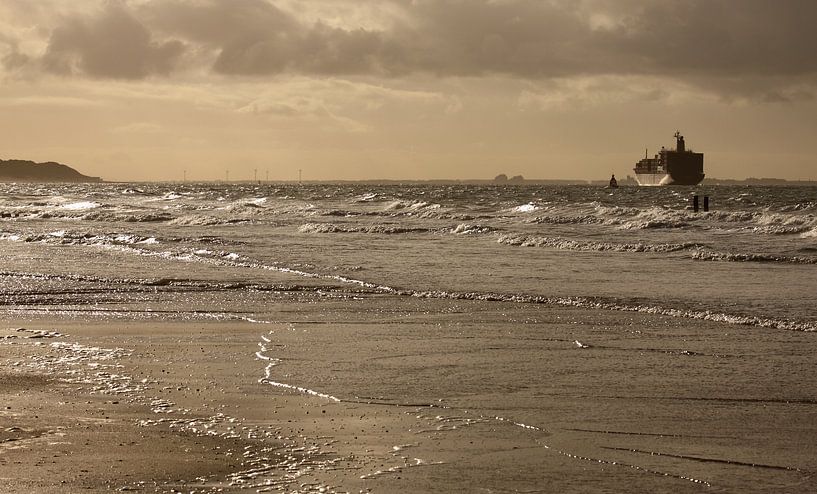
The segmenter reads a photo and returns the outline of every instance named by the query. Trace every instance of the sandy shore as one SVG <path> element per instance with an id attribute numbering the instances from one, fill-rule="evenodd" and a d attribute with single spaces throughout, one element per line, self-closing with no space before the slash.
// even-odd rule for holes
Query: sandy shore
<path id="1" fill-rule="evenodd" d="M 500 303 L 378 298 L 296 304 L 286 312 L 269 312 L 265 324 L 237 321 L 174 322 L 31 317 L 0 321 L 0 469 L 4 492 L 297 492 L 808 492 L 817 487 L 811 471 L 817 460 L 817 402 L 813 389 L 817 371 L 814 335 L 644 315 Z"/>

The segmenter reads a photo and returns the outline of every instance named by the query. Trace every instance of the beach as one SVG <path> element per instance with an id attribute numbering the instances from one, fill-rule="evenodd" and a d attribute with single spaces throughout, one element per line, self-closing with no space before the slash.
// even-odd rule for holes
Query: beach
<path id="1" fill-rule="evenodd" d="M 0 464 L 5 492 L 805 492 L 817 489 L 812 473 L 817 455 L 817 406 L 813 299 L 816 225 L 810 189 L 714 188 L 720 209 L 701 215 L 685 209 L 688 191 L 559 187 L 441 187 L 150 185 L 107 185 L 9 186 L 2 198 L 0 353 Z"/>
<path id="2" fill-rule="evenodd" d="M 527 306 L 502 302 L 455 302 L 372 300 L 294 304 L 277 324 L 229 323 L 168 323 L 31 319 L 22 331 L 7 332 L 2 344 L 2 460 L 6 492 L 105 492 L 116 490 L 177 492 L 513 492 L 806 492 L 815 488 L 811 470 L 815 457 L 814 349 L 808 334 L 769 332 L 708 322 L 691 323 L 665 317 Z M 35 330 L 53 331 L 60 336 L 36 337 Z M 779 355 L 782 348 L 798 348 L 797 355 Z M 286 381 L 312 386 L 292 389 Z"/>

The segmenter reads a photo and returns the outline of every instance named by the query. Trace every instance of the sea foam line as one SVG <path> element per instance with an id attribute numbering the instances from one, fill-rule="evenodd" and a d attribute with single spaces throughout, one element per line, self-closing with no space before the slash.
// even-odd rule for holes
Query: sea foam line
<path id="1" fill-rule="evenodd" d="M 315 279 L 326 279 L 356 285 L 383 293 L 424 298 L 467 300 L 498 301 L 552 305 L 559 306 L 642 313 L 690 319 L 704 320 L 723 323 L 785 330 L 810 332 L 817 331 L 817 323 L 781 320 L 756 316 L 744 316 L 708 311 L 695 311 L 671 308 L 654 305 L 632 305 L 596 300 L 585 297 L 549 297 L 532 295 L 479 292 L 426 291 L 397 288 L 339 275 L 326 275 L 280 266 L 273 266 L 253 261 L 245 260 L 239 256 L 215 258 L 199 257 L 191 258 L 191 254 L 158 253 L 130 246 L 115 246 L 115 248 L 132 251 L 146 255 L 160 255 L 178 260 L 207 262 L 212 264 L 270 270 Z"/>
<path id="2" fill-rule="evenodd" d="M 692 260 L 709 261 L 778 263 L 793 264 L 817 264 L 817 258 L 808 257 L 753 253 L 735 253 L 714 251 L 706 248 L 702 244 L 693 242 L 683 243 L 665 243 L 661 244 L 604 242 L 577 240 L 558 237 L 549 237 L 520 234 L 501 234 L 497 236 L 497 243 L 511 246 L 530 247 L 545 247 L 561 250 L 585 252 L 657 253 L 690 252 Z"/>
<path id="3" fill-rule="evenodd" d="M 156 251 L 129 245 L 115 245 L 95 243 L 91 246 L 144 256 L 187 262 L 196 262 L 219 266 L 227 266 L 266 270 L 295 275 L 306 278 L 330 280 L 362 287 L 382 293 L 413 297 L 462 300 L 501 301 L 520 303 L 530 303 L 571 307 L 641 313 L 742 325 L 794 331 L 817 332 L 817 323 L 774 319 L 755 316 L 744 316 L 708 311 L 696 311 L 671 308 L 654 305 L 630 305 L 582 297 L 553 297 L 519 294 L 508 294 L 484 292 L 463 292 L 429 291 L 402 289 L 340 275 L 332 275 L 310 272 L 299 269 L 262 263 L 233 253 L 199 254 L 195 251 Z M 678 248 L 682 250 L 694 248 L 694 244 L 666 244 L 667 249 Z"/>
<path id="4" fill-rule="evenodd" d="M 755 326 L 776 329 L 811 332 L 817 331 L 817 324 L 808 322 L 800 322 L 774 319 L 755 316 L 741 316 L 709 311 L 696 311 L 670 308 L 652 305 L 630 305 L 613 302 L 609 302 L 583 297 L 549 297 L 530 295 L 492 293 L 470 292 L 421 291 L 402 291 L 398 293 L 423 298 L 433 298 L 463 300 L 498 301 L 552 305 L 558 306 L 643 313 L 690 319 L 704 320 L 738 325 Z"/>

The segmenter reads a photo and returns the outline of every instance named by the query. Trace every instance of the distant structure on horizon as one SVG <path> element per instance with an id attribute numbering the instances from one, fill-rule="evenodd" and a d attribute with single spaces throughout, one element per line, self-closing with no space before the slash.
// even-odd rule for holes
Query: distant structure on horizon
<path id="1" fill-rule="evenodd" d="M 510 178 L 505 174 L 503 173 L 498 175 L 494 178 L 493 182 L 499 184 L 521 184 L 525 182 L 525 178 L 521 175 L 517 175 Z"/>
<path id="2" fill-rule="evenodd" d="M 96 183 L 102 182 L 102 178 L 83 175 L 76 170 L 64 164 L 53 162 L 38 163 L 27 160 L 0 160 L 0 182 L 55 182 Z"/>
<path id="3" fill-rule="evenodd" d="M 676 139 L 676 149 L 672 150 L 663 148 L 652 159 L 645 150 L 645 158 L 637 162 L 634 169 L 636 182 L 641 186 L 688 185 L 697 185 L 704 179 L 705 175 L 703 171 L 703 153 L 697 153 L 686 149 L 684 138 L 678 131 L 673 135 Z"/>

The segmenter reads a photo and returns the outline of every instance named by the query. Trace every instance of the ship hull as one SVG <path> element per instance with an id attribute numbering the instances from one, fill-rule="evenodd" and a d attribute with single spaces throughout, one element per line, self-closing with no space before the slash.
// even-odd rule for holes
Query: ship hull
<path id="1" fill-rule="evenodd" d="M 697 176 L 687 176 L 677 177 L 669 173 L 636 173 L 635 178 L 639 186 L 657 186 L 680 185 L 697 185 L 704 179 L 703 175 Z"/>

